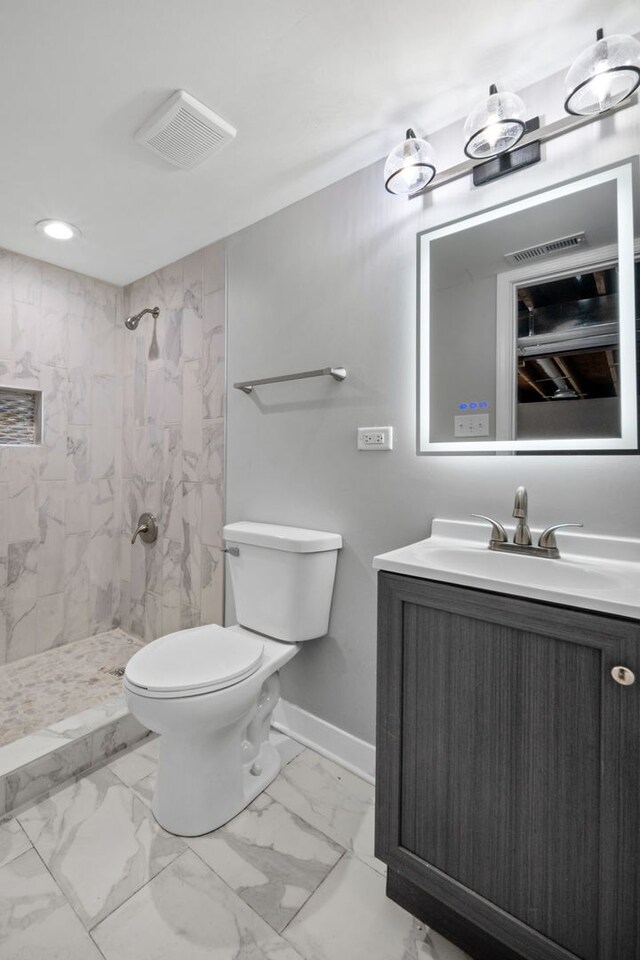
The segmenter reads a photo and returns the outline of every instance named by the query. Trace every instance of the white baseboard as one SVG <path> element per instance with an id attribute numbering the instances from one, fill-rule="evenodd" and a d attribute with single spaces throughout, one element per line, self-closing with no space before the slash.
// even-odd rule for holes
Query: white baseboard
<path id="1" fill-rule="evenodd" d="M 281 699 L 274 710 L 272 724 L 274 728 L 331 760 L 371 783 L 375 783 L 375 746 L 368 743 L 293 704 Z"/>

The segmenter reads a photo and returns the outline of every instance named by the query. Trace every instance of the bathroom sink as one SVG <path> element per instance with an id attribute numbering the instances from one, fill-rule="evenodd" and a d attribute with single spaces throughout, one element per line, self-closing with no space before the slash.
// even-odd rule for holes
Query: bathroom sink
<path id="1" fill-rule="evenodd" d="M 452 548 L 432 546 L 424 551 L 424 558 L 431 566 L 435 565 L 443 570 L 458 571 L 473 575 L 529 584 L 552 585 L 561 582 L 565 589 L 604 589 L 615 585 L 615 578 L 604 570 L 566 559 L 548 560 L 532 557 L 496 553 L 473 543 L 470 547 Z"/>
<path id="2" fill-rule="evenodd" d="M 542 600 L 640 619 L 640 539 L 613 538 L 570 532 L 558 533 L 560 559 L 495 552 L 488 549 L 489 531 L 487 525 L 473 522 L 434 519 L 431 537 L 374 558 L 374 568 L 421 578 L 437 580 L 534 599 Z"/>

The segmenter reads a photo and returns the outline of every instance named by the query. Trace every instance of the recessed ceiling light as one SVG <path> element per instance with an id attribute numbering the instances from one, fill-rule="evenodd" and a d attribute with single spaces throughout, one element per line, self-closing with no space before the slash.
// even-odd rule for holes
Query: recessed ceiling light
<path id="1" fill-rule="evenodd" d="M 45 219 L 36 223 L 37 229 L 45 235 L 50 238 L 58 240 L 68 240 L 80 236 L 80 230 L 72 224 L 64 221 L 51 219 Z"/>

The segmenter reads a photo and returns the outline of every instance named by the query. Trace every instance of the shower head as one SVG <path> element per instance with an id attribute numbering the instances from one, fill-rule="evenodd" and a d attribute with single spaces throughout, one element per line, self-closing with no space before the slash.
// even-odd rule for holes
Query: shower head
<path id="1" fill-rule="evenodd" d="M 145 314 L 150 313 L 155 320 L 159 315 L 159 307 L 152 308 L 146 308 L 136 314 L 126 318 L 124 322 L 127 329 L 132 330 L 136 329 L 141 319 Z"/>

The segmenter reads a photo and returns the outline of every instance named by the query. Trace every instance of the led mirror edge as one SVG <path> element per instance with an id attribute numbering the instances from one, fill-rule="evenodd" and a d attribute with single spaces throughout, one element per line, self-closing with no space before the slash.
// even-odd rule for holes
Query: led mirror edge
<path id="1" fill-rule="evenodd" d="M 624 406 L 621 399 L 621 417 L 622 429 L 620 437 L 562 438 L 516 440 L 466 441 L 463 445 L 458 441 L 430 441 L 430 422 L 424 414 L 419 421 L 419 455 L 440 454 L 447 455 L 529 453 L 535 454 L 554 453 L 560 454 L 589 453 L 638 453 L 637 428 L 637 394 L 635 356 L 635 321 L 633 281 L 634 253 L 632 190 L 633 170 L 637 168 L 637 156 L 623 161 L 619 161 L 592 173 L 577 177 L 551 188 L 543 189 L 519 200 L 498 205 L 471 217 L 462 217 L 432 230 L 423 231 L 418 237 L 427 244 L 457 231 L 457 227 L 464 223 L 465 228 L 471 228 L 509 214 L 534 207 L 606 182 L 616 181 L 619 264 L 621 249 L 626 254 L 627 270 L 622 273 L 632 278 L 626 285 L 620 311 L 621 332 L 626 332 L 625 367 L 625 383 L 629 386 L 624 392 Z M 427 377 L 420 379 L 421 396 L 426 412 L 430 414 L 429 362 L 421 363 L 427 370 Z M 622 243 L 625 218 L 628 219 L 627 245 Z M 628 179 L 626 195 L 620 185 L 626 169 Z M 429 285 L 421 301 L 428 304 Z M 427 341 L 431 337 L 427 310 Z M 429 270 L 422 270 L 422 274 L 429 275 Z"/>
<path id="2" fill-rule="evenodd" d="M 553 186 L 545 187 L 517 199 L 498 204 L 470 216 L 463 216 L 417 233 L 418 265 L 417 341 L 418 345 L 417 365 L 418 387 L 417 392 L 416 455 L 515 454 L 638 454 L 638 388 L 636 370 L 636 334 L 634 269 L 636 245 L 634 235 L 634 207 L 640 203 L 640 156 L 632 155 L 585 174 L 580 174 Z M 430 379 L 429 352 L 420 345 L 430 343 L 430 279 L 429 258 L 430 244 L 441 238 L 563 197 L 611 181 L 616 183 L 618 265 L 621 270 L 620 279 L 621 296 L 619 312 L 621 351 L 624 343 L 625 361 L 620 380 L 626 384 L 621 397 L 621 437 L 472 441 L 430 441 Z"/>
<path id="3" fill-rule="evenodd" d="M 635 245 L 634 228 L 633 165 L 630 163 L 619 168 L 617 180 L 618 256 L 619 286 L 619 349 L 621 392 L 621 430 L 622 438 L 627 438 L 629 445 L 638 446 L 637 351 L 636 315 L 635 302 Z"/>

